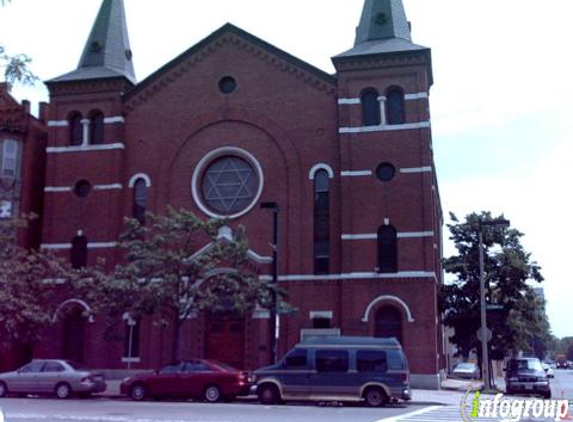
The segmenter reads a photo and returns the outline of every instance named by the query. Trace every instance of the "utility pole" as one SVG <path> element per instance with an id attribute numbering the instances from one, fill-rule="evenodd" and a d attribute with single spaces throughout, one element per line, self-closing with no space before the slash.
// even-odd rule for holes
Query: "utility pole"
<path id="1" fill-rule="evenodd" d="M 270 363 L 273 364 L 277 362 L 277 346 L 279 338 L 279 316 L 277 310 L 278 301 L 277 298 L 276 290 L 278 286 L 278 219 L 279 207 L 277 202 L 263 202 L 259 205 L 261 209 L 270 209 L 273 213 L 273 233 L 272 254 L 272 276 L 271 303 L 269 311 L 269 326 L 270 352 Z"/>
<path id="2" fill-rule="evenodd" d="M 486 309 L 487 309 L 485 285 L 484 255 L 483 246 L 483 226 L 509 226 L 510 222 L 504 219 L 500 219 L 488 221 L 482 221 L 480 218 L 478 229 L 479 257 L 480 292 L 480 305 L 481 327 L 482 364 L 482 375 L 484 390 L 488 394 L 491 390 L 489 362 L 488 338 L 487 317 Z"/>

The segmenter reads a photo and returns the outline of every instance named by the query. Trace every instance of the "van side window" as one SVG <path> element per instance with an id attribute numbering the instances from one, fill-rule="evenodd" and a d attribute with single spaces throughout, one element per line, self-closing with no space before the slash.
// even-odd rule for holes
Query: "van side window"
<path id="1" fill-rule="evenodd" d="M 361 350 L 357 350 L 357 368 L 358 372 L 387 372 L 387 360 L 386 351 Z"/>
<path id="2" fill-rule="evenodd" d="M 307 349 L 295 349 L 285 357 L 285 366 L 288 368 L 298 368 L 307 366 Z"/>
<path id="3" fill-rule="evenodd" d="M 348 352 L 343 350 L 316 350 L 316 368 L 318 372 L 346 372 L 348 369 Z"/>
<path id="4" fill-rule="evenodd" d="M 407 369 L 407 365 L 405 361 L 403 353 L 398 350 L 392 349 L 387 351 L 387 355 L 388 365 L 388 369 L 398 369 L 400 370 Z"/>

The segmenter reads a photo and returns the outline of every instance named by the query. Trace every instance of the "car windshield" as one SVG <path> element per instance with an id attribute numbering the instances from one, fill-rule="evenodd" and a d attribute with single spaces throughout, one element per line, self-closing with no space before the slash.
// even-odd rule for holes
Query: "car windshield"
<path id="1" fill-rule="evenodd" d="M 218 361 L 212 361 L 213 363 L 222 368 L 228 371 L 232 371 L 234 372 L 238 371 L 237 369 L 225 363 Z"/>
<path id="2" fill-rule="evenodd" d="M 544 371 L 539 360 L 527 359 L 521 359 L 519 360 L 515 360 L 510 362 L 510 370 L 525 370 L 540 371 Z"/>
<path id="3" fill-rule="evenodd" d="M 73 369 L 77 371 L 83 371 L 88 369 L 85 365 L 74 361 L 66 361 L 67 364 Z"/>
<path id="4" fill-rule="evenodd" d="M 475 368 L 474 364 L 470 363 L 461 363 L 457 365 L 456 369 L 461 369 L 474 370 Z"/>

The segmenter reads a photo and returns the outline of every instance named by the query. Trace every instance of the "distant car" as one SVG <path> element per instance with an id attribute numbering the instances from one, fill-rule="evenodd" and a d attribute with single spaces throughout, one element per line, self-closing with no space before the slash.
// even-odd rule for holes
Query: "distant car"
<path id="1" fill-rule="evenodd" d="M 102 392 L 107 388 L 103 373 L 91 371 L 80 364 L 66 360 L 34 360 L 15 371 L 0 374 L 0 398 L 12 394 L 22 395 L 31 394 L 42 394 L 50 395 L 55 394 L 58 398 L 65 399 L 73 395 L 88 396 L 93 393 Z"/>
<path id="2" fill-rule="evenodd" d="M 235 369 L 223 363 L 208 360 L 198 359 L 175 362 L 165 366 L 161 369 L 151 373 L 145 373 L 126 378 L 120 385 L 121 394 L 129 396 L 132 400 L 140 401 L 150 398 L 158 399 L 163 397 L 203 399 L 208 402 L 217 402 L 221 400 L 230 401 L 241 395 L 248 395 L 254 379 L 249 373 Z"/>
<path id="3" fill-rule="evenodd" d="M 542 363 L 542 366 L 548 378 L 554 378 L 554 372 L 550 365 L 546 363 Z"/>
<path id="4" fill-rule="evenodd" d="M 547 399 L 551 398 L 551 391 L 549 381 L 547 376 L 538 358 L 516 358 L 508 360 L 505 368 L 506 374 L 505 373 L 506 391 L 507 394 L 523 394 L 540 395 Z"/>
<path id="5" fill-rule="evenodd" d="M 452 372 L 452 375 L 459 378 L 470 379 L 475 379 L 479 378 L 479 369 L 475 363 L 471 363 L 467 362 L 468 363 L 460 363 L 456 366 Z"/>

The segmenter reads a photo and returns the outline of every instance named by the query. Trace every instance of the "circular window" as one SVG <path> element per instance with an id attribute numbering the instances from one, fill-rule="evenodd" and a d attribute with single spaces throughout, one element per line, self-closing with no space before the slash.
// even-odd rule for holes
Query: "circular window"
<path id="1" fill-rule="evenodd" d="M 392 164 L 388 163 L 381 163 L 376 169 L 376 175 L 379 180 L 384 181 L 389 181 L 393 179 L 395 175 L 396 171 L 395 167 Z"/>
<path id="2" fill-rule="evenodd" d="M 91 191 L 91 185 L 89 181 L 85 180 L 81 180 L 76 183 L 76 184 L 74 188 L 74 193 L 79 197 L 87 197 Z"/>
<path id="3" fill-rule="evenodd" d="M 233 92 L 236 88 L 236 82 L 234 78 L 229 76 L 227 76 L 222 78 L 219 82 L 219 88 L 221 92 L 225 94 L 229 94 Z"/>
<path id="4" fill-rule="evenodd" d="M 193 196 L 199 207 L 207 214 L 213 217 L 223 217 L 234 218 L 244 214 L 252 208 L 258 199 L 262 191 L 263 179 L 261 167 L 251 154 L 237 148 L 228 147 L 213 151 L 201 160 L 194 172 L 192 183 Z"/>

